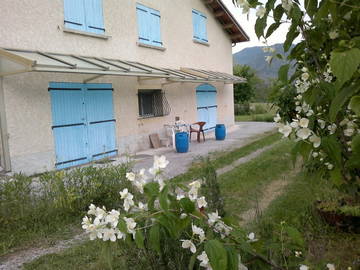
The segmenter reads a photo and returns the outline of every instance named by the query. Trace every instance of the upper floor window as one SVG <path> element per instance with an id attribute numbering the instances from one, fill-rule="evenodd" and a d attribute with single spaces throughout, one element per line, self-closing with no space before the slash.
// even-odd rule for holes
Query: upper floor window
<path id="1" fill-rule="evenodd" d="M 103 20 L 103 13 L 102 0 L 64 0 L 64 21 L 65 27 L 76 30 L 84 31 L 93 33 L 98 34 L 104 34 L 105 30 Z"/>
<path id="2" fill-rule="evenodd" d="M 199 11 L 193 9 L 192 11 L 193 23 L 193 38 L 198 41 L 207 43 L 208 42 L 207 35 L 207 28 L 206 26 L 207 22 L 207 18 L 204 14 Z"/>
<path id="3" fill-rule="evenodd" d="M 160 21 L 160 12 L 151 8 L 145 6 L 138 3 L 136 7 L 137 12 L 138 32 L 138 38 L 139 42 L 144 44 L 162 47 L 163 44 L 161 40 Z"/>

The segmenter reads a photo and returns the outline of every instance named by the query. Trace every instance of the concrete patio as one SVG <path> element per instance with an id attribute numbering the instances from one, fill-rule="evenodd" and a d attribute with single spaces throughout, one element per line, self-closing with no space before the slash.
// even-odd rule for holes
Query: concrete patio
<path id="1" fill-rule="evenodd" d="M 195 158 L 208 155 L 210 153 L 218 151 L 225 151 L 241 147 L 250 141 L 255 139 L 265 133 L 275 129 L 275 123 L 257 122 L 239 122 L 227 131 L 227 138 L 223 141 L 215 141 L 214 132 L 206 134 L 206 141 L 199 143 L 195 140 L 195 136 L 193 134 L 193 139 L 190 145 L 189 152 L 185 153 L 178 153 L 170 147 L 164 147 L 157 149 L 152 149 L 136 153 L 135 157 L 135 171 L 144 168 L 149 169 L 152 165 L 154 155 L 165 155 L 170 162 L 166 170 L 167 177 L 170 178 L 186 172 L 191 165 Z M 116 163 L 120 161 L 120 160 L 113 162 Z"/>

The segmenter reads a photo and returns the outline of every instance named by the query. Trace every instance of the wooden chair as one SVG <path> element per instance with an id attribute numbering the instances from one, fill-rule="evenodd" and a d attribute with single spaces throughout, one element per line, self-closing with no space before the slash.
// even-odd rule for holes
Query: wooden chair
<path id="1" fill-rule="evenodd" d="M 204 134 L 203 135 L 203 139 L 205 142 L 205 137 L 203 128 L 206 123 L 207 122 L 197 122 L 190 125 L 190 142 L 191 140 L 191 134 L 193 133 L 197 133 L 197 141 L 200 142 L 200 133 Z M 198 129 L 194 128 L 193 129 L 193 125 L 196 125 L 200 127 Z"/>

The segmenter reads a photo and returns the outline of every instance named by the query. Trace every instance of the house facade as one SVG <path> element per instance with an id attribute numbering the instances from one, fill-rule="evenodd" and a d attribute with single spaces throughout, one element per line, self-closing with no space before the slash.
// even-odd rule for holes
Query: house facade
<path id="1" fill-rule="evenodd" d="M 4 0 L 0 12 L 0 166 L 7 171 L 27 173 L 27 167 L 33 172 L 65 168 L 86 163 L 101 158 L 126 153 L 133 153 L 150 147 L 149 134 L 164 133 L 164 124 L 173 124 L 177 116 L 188 124 L 204 119 L 210 132 L 217 122 L 230 126 L 234 124 L 233 100 L 233 84 L 242 80 L 232 76 L 232 45 L 249 39 L 220 0 L 122 0 L 84 0 L 20 1 Z"/>

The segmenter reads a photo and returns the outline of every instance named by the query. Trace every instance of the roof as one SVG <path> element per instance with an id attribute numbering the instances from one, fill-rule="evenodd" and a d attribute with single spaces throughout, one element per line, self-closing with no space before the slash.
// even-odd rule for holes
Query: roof
<path id="1" fill-rule="evenodd" d="M 237 43 L 251 40 L 249 38 L 249 37 L 242 28 L 239 24 L 235 18 L 222 1 L 223 0 L 203 0 L 204 4 L 210 9 L 213 11 L 214 15 L 216 18 L 220 23 L 224 29 L 230 36 L 230 38 L 233 43 Z"/>
<path id="2" fill-rule="evenodd" d="M 117 76 L 134 76 L 142 78 L 164 78 L 169 81 L 178 82 L 222 82 L 231 84 L 244 82 L 245 79 L 226 73 L 199 69 L 179 67 L 179 69 L 163 68 L 156 67 L 134 61 L 88 56 L 83 56 L 68 54 L 51 53 L 38 51 L 11 49 L 0 49 L 0 76 L 4 76 L 14 74 L 28 72 L 48 72 L 69 73 L 90 74 L 91 76 L 83 82 L 87 82 L 102 76 L 108 75 Z"/>

